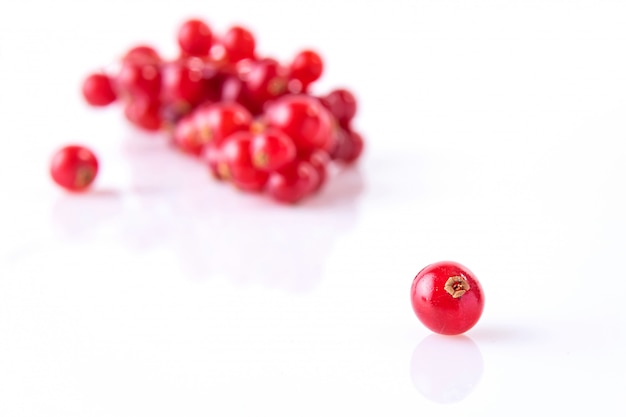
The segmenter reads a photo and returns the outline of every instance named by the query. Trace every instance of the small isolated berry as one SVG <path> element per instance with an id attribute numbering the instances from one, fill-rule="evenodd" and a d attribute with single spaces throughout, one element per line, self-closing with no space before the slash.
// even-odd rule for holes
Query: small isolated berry
<path id="1" fill-rule="evenodd" d="M 62 148 L 55 153 L 52 158 L 50 168 L 50 173 L 53 180 L 60 186 L 67 190 L 76 192 L 84 190 L 90 186 L 95 179 L 98 172 L 98 162 L 96 157 L 93 152 L 84 146 L 76 145 L 69 145 Z"/>
<path id="2" fill-rule="evenodd" d="M 88 104 L 99 107 L 108 105 L 114 102 L 117 97 L 113 87 L 113 83 L 110 77 L 103 73 L 95 73 L 88 76 L 84 81 L 82 87 L 82 93 Z"/>
<path id="3" fill-rule="evenodd" d="M 411 301 L 414 312 L 424 325 L 434 332 L 446 335 L 457 335 L 465 332 L 474 326 L 482 315 L 484 304 L 484 295 L 481 285 L 472 272 L 462 265 L 454 262 L 444 261 L 429 265 L 420 271 L 414 279 L 411 289 Z"/>

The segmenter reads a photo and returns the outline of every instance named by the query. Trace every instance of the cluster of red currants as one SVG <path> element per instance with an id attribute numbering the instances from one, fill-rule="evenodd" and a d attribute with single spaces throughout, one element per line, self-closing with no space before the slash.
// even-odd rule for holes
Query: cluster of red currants
<path id="1" fill-rule="evenodd" d="M 123 55 L 117 71 L 92 73 L 83 81 L 82 92 L 85 99 L 92 106 L 106 106 L 115 102 L 121 103 L 126 118 L 137 127 L 150 131 L 165 131 L 176 148 L 203 161 L 215 178 L 229 182 L 241 190 L 267 193 L 279 202 L 294 203 L 315 192 L 324 184 L 331 163 L 352 164 L 363 152 L 363 137 L 351 127 L 358 106 L 354 95 L 346 89 L 337 89 L 321 96 L 312 94 L 311 85 L 322 76 L 324 63 L 319 54 L 311 50 L 304 50 L 297 54 L 289 64 L 283 65 L 273 58 L 259 57 L 254 36 L 248 29 L 238 26 L 232 27 L 221 36 L 216 36 L 206 22 L 193 18 L 183 23 L 178 30 L 179 56 L 172 60 L 163 59 L 154 48 L 146 45 L 134 46 Z M 67 188 L 80 189 L 88 186 L 98 167 L 90 176 L 84 173 Z"/>

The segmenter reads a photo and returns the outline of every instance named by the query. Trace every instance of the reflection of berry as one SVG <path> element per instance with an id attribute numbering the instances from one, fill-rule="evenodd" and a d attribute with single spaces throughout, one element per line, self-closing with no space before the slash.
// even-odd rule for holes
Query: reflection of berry
<path id="1" fill-rule="evenodd" d="M 475 325 L 482 313 L 484 305 L 484 299 L 482 287 L 472 272 L 458 263 L 446 261 L 429 265 L 418 273 L 413 282 L 411 289 L 411 300 L 414 311 L 423 324 L 434 332 L 447 335 L 454 335 L 464 333 Z"/>
<path id="2" fill-rule="evenodd" d="M 70 191 L 82 191 L 89 187 L 96 177 L 98 170 L 98 162 L 96 157 L 92 151 L 82 146 L 76 145 L 70 145 L 64 147 L 55 153 L 51 161 L 50 172 L 52 178 L 58 185 Z"/>

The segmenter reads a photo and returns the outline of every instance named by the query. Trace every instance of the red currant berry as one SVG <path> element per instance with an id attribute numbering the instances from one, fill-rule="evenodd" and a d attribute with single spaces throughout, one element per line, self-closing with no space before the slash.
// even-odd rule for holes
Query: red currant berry
<path id="1" fill-rule="evenodd" d="M 85 147 L 77 145 L 70 145 L 64 147 L 56 152 L 51 160 L 50 172 L 52 179 L 60 186 L 70 191 L 82 191 L 89 187 L 96 177 L 98 170 L 98 162 L 96 157 L 92 151 Z"/>
<path id="2" fill-rule="evenodd" d="M 256 169 L 253 164 L 251 154 L 251 144 L 253 137 L 253 133 L 246 131 L 241 131 L 230 136 L 226 139 L 221 147 L 221 153 L 222 161 L 218 166 L 218 171 L 221 176 L 229 179 L 236 187 L 245 191 L 251 191 L 258 192 L 263 190 L 268 179 L 268 173 Z"/>
<path id="3" fill-rule="evenodd" d="M 321 101 L 324 106 L 329 109 L 332 114 L 337 120 L 342 127 L 347 128 L 350 122 L 355 116 L 357 109 L 357 102 L 355 97 L 349 90 L 343 89 L 337 89 L 332 91 L 324 97 L 321 97 Z"/>
<path id="4" fill-rule="evenodd" d="M 292 139 L 280 131 L 275 129 L 269 129 L 255 135 L 252 141 L 251 146 L 252 158 L 253 164 L 257 169 L 265 171 L 274 171 L 283 167 L 296 158 L 296 148 Z"/>
<path id="5" fill-rule="evenodd" d="M 240 73 L 244 80 L 244 84 L 248 98 L 254 106 L 253 113 L 258 115 L 263 109 L 264 105 L 268 102 L 286 94 L 288 85 L 287 72 L 276 60 L 268 58 L 252 63 L 245 73 Z"/>
<path id="6" fill-rule="evenodd" d="M 239 26 L 234 26 L 227 31 L 221 39 L 221 45 L 224 49 L 225 58 L 230 63 L 236 63 L 244 59 L 255 59 L 255 49 L 256 43 L 253 34 L 248 30 Z"/>
<path id="7" fill-rule="evenodd" d="M 159 65 L 154 63 L 150 63 L 135 61 L 125 61 L 122 65 L 116 80 L 118 88 L 122 94 L 129 96 L 146 96 L 151 99 L 158 99 L 161 89 L 161 73 Z"/>
<path id="8" fill-rule="evenodd" d="M 228 180 L 228 178 L 223 175 L 229 175 L 229 173 L 223 169 L 227 169 L 227 165 L 223 164 L 224 160 L 222 153 L 221 146 L 216 142 L 208 142 L 202 149 L 202 153 L 201 157 L 203 162 L 205 162 L 208 167 L 210 172 L 215 179 L 220 180 Z M 222 172 L 219 170 L 222 169 Z"/>
<path id="9" fill-rule="evenodd" d="M 106 106 L 112 103 L 116 100 L 117 96 L 114 90 L 112 80 L 108 75 L 101 73 L 95 73 L 88 76 L 84 81 L 82 87 L 82 93 L 87 103 L 93 106 Z"/>
<path id="10" fill-rule="evenodd" d="M 178 43 L 183 53 L 193 56 L 207 56 L 213 43 L 213 35 L 211 29 L 204 21 L 197 19 L 190 19 L 181 25 L 178 32 Z"/>
<path id="11" fill-rule="evenodd" d="M 244 83 L 238 76 L 228 76 L 222 85 L 221 96 L 221 102 L 233 102 L 243 105 L 250 113 L 259 114 L 258 106 L 253 102 L 248 93 Z"/>
<path id="12" fill-rule="evenodd" d="M 336 135 L 334 136 L 335 142 L 332 154 L 333 159 L 349 164 L 354 163 L 362 154 L 364 146 L 364 141 L 361 135 L 354 131 L 347 131 L 339 128 Z"/>
<path id="13" fill-rule="evenodd" d="M 174 126 L 172 137 L 173 144 L 182 151 L 188 154 L 199 156 L 202 152 L 203 147 L 207 143 L 200 136 L 200 135 L 192 113 L 180 119 Z"/>
<path id="14" fill-rule="evenodd" d="M 316 185 L 313 191 L 317 191 L 323 186 L 326 181 L 328 173 L 328 167 L 330 162 L 330 158 L 327 152 L 321 149 L 319 149 L 312 152 L 309 156 L 304 159 L 310 163 L 316 171 L 318 175 L 318 180 Z"/>
<path id="15" fill-rule="evenodd" d="M 163 78 L 162 97 L 165 102 L 173 103 L 177 106 L 188 107 L 193 107 L 204 100 L 205 86 L 203 72 L 203 62 L 195 57 L 191 59 L 178 61 L 170 63 L 164 66 L 163 71 Z"/>
<path id="16" fill-rule="evenodd" d="M 149 131 L 156 131 L 160 130 L 163 124 L 163 121 L 161 113 L 161 106 L 158 101 L 149 99 L 141 96 L 138 96 L 133 98 L 125 104 L 124 110 L 124 114 L 128 121 L 141 129 Z"/>
<path id="17" fill-rule="evenodd" d="M 158 53 L 153 47 L 146 45 L 138 45 L 128 50 L 122 58 L 123 63 L 129 62 L 150 63 L 157 64 L 161 62 L 161 58 Z"/>
<path id="18" fill-rule="evenodd" d="M 193 113 L 196 126 L 198 130 L 199 136 L 203 143 L 207 143 L 213 141 L 220 143 L 226 138 L 236 132 L 249 130 L 253 120 L 252 116 L 249 111 L 240 104 L 239 103 L 215 103 L 203 105 L 197 108 Z"/>
<path id="19" fill-rule="evenodd" d="M 414 279 L 411 289 L 411 299 L 413 310 L 423 324 L 434 332 L 446 335 L 457 335 L 465 332 L 474 326 L 481 316 L 484 306 L 484 297 L 482 287 L 472 272 L 465 267 L 455 262 L 444 261 L 432 264 L 421 270 Z"/>
<path id="20" fill-rule="evenodd" d="M 302 151 L 311 151 L 315 149 L 326 149 L 331 140 L 332 128 L 332 117 L 327 109 L 322 106 L 319 101 L 312 97 L 304 95 L 290 95 L 281 98 L 269 104 L 264 115 L 265 119 L 267 125 L 281 130 L 294 140 L 297 148 Z"/>
<path id="21" fill-rule="evenodd" d="M 270 196 L 279 202 L 292 204 L 296 203 L 314 191 L 319 182 L 319 178 L 315 169 L 309 162 L 296 160 L 282 169 L 278 171 L 271 173 L 267 185 L 267 190 Z"/>
<path id="22" fill-rule="evenodd" d="M 310 50 L 304 50 L 296 55 L 289 68 L 289 78 L 297 80 L 301 83 L 302 89 L 305 91 L 310 84 L 321 77 L 323 70 L 323 61 L 319 54 Z"/>

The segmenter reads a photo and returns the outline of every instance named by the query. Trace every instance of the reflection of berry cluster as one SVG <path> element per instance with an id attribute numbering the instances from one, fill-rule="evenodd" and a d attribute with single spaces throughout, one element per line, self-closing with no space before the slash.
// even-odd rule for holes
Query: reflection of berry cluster
<path id="1" fill-rule="evenodd" d="M 337 89 L 324 96 L 313 96 L 309 88 L 323 73 L 323 61 L 315 51 L 307 50 L 298 53 L 289 65 L 282 65 L 273 58 L 259 58 L 255 51 L 255 39 L 249 30 L 235 26 L 217 38 L 205 22 L 193 19 L 183 23 L 178 32 L 180 56 L 173 60 L 164 60 L 153 47 L 143 45 L 132 48 L 123 56 L 116 72 L 91 74 L 84 80 L 82 92 L 87 102 L 94 106 L 105 106 L 119 100 L 122 104 L 126 118 L 137 127 L 150 131 L 166 130 L 178 150 L 198 157 L 207 164 L 214 177 L 230 182 L 243 191 L 264 191 L 280 202 L 296 202 L 318 190 L 325 181 L 330 162 L 351 163 L 357 160 L 363 150 L 363 138 L 350 126 L 357 107 L 354 95 L 346 89 Z"/>

